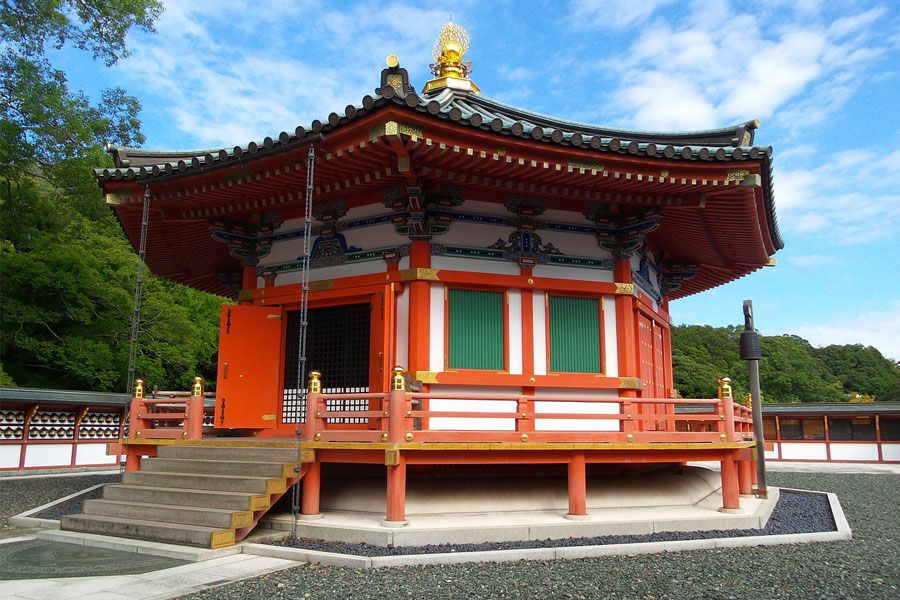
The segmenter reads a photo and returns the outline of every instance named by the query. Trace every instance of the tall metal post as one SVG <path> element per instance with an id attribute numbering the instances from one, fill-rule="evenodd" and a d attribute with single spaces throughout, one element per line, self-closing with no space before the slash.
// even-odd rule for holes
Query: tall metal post
<path id="1" fill-rule="evenodd" d="M 133 303 L 132 327 L 131 331 L 129 359 L 125 388 L 126 393 L 130 391 L 134 380 L 137 345 L 139 330 L 145 262 L 146 242 L 149 220 L 150 195 L 149 186 L 145 186 L 145 190 L 143 200 L 141 233 L 139 245 L 139 260 L 137 264 L 134 298 Z"/>
<path id="2" fill-rule="evenodd" d="M 742 360 L 748 361 L 750 391 L 752 399 L 752 407 L 754 431 L 754 437 L 756 442 L 757 476 L 757 496 L 763 498 L 767 497 L 767 487 L 765 465 L 765 448 L 764 431 L 761 406 L 761 396 L 759 378 L 759 361 L 762 357 L 760 337 L 754 326 L 753 308 L 751 300 L 744 300 L 743 305 L 745 324 L 740 340 L 740 355 Z"/>

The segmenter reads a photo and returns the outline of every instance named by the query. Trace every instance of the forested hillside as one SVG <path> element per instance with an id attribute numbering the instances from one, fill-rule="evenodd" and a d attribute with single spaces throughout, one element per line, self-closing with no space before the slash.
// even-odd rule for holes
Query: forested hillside
<path id="1" fill-rule="evenodd" d="M 826 402 L 880 400 L 900 400 L 900 366 L 885 357 L 875 348 L 859 345 L 834 345 L 815 349 L 806 340 L 794 335 L 762 336 L 763 358 L 760 362 L 760 381 L 764 402 Z M 715 397 L 718 377 L 728 375 L 733 381 L 736 397 L 742 397 L 748 390 L 748 366 L 739 356 L 739 338 L 743 327 L 732 326 L 717 328 L 707 326 L 683 325 L 672 328 L 672 337 L 675 386 L 682 397 L 704 398 Z"/>
<path id="2" fill-rule="evenodd" d="M 133 296 L 138 259 L 103 200 L 91 169 L 112 164 L 103 151 L 104 142 L 135 146 L 143 141 L 138 118 L 140 104 L 119 88 L 105 90 L 97 103 L 68 88 L 65 74 L 50 63 L 46 50 L 66 45 L 92 53 L 100 69 L 127 55 L 124 41 L 130 27 L 151 28 L 162 7 L 157 0 L 87 0 L 82 2 L 41 0 L 22 4 L 4 3 L 0 7 L 0 36 L 4 41 L 0 62 L 0 320 L 0 384 L 105 391 L 123 391 L 131 385 L 126 381 Z M 146 282 L 136 373 L 153 385 L 186 390 L 192 375 L 214 374 L 218 307 L 222 299 L 151 277 Z"/>

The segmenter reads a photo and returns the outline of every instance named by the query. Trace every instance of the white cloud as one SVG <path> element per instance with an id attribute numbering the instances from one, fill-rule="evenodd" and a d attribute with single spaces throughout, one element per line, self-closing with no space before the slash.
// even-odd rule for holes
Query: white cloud
<path id="1" fill-rule="evenodd" d="M 894 183 L 900 176 L 900 149 L 884 156 L 867 150 L 851 150 L 836 154 L 826 163 L 816 168 L 777 171 L 776 202 L 779 213 L 779 223 L 782 228 L 802 233 L 815 233 L 826 236 L 832 243 L 840 245 L 867 244 L 896 237 L 900 221 L 900 192 Z"/>
<path id="2" fill-rule="evenodd" d="M 644 12 L 625 11 L 613 22 L 619 26 L 632 27 L 636 36 L 624 51 L 609 55 L 598 66 L 615 77 L 611 106 L 633 127 L 655 130 L 676 127 L 687 129 L 715 127 L 752 118 L 771 119 L 795 131 L 822 122 L 839 111 L 870 74 L 867 69 L 891 44 L 888 29 L 877 26 L 886 10 L 878 8 L 827 22 L 820 14 L 819 3 L 812 2 L 790 13 L 781 2 L 768 7 L 773 13 L 748 11 L 744 4 L 705 0 L 691 3 L 687 10 L 659 12 L 660 3 L 632 3 Z M 604 24 L 595 17 L 608 11 L 607 3 L 575 1 L 571 4 L 574 16 L 585 26 L 594 26 L 599 32 Z M 646 20 L 655 11 L 652 21 Z"/>
<path id="3" fill-rule="evenodd" d="M 579 27 L 623 27 L 640 23 L 646 20 L 660 7 L 670 4 L 675 0 L 645 0 L 625 2 L 618 0 L 573 0 L 571 22 Z"/>
<path id="4" fill-rule="evenodd" d="M 313 119 L 324 120 L 331 111 L 339 112 L 348 104 L 359 104 L 363 95 L 373 93 L 378 84 L 378 75 L 388 54 L 397 54 L 418 88 L 428 75 L 425 68 L 431 60 L 431 46 L 448 15 L 445 11 L 425 9 L 411 3 L 389 2 L 342 7 L 327 3 L 280 0 L 254 3 L 252 10 L 243 3 L 199 0 L 189 3 L 170 1 L 157 24 L 157 35 L 135 33 L 129 41 L 134 55 L 118 67 L 156 95 L 165 96 L 173 122 L 183 137 L 196 141 L 195 146 L 222 146 L 248 142 L 310 124 Z"/>
<path id="5" fill-rule="evenodd" d="M 786 261 L 790 265 L 800 267 L 811 267 L 834 266 L 845 262 L 840 258 L 819 254 L 809 254 L 807 255 L 803 255 L 791 257 Z"/>
<path id="6" fill-rule="evenodd" d="M 824 346 L 832 344 L 861 344 L 875 347 L 884 355 L 894 360 L 900 360 L 900 301 L 895 301 L 883 309 L 845 315 L 835 321 L 815 324 L 799 324 L 786 327 L 787 331 L 806 339 L 816 346 Z"/>

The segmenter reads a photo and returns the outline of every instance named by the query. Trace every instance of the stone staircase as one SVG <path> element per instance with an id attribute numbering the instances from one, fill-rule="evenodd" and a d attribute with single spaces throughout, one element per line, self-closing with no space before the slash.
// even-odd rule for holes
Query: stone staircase
<path id="1" fill-rule="evenodd" d="M 121 484 L 108 484 L 103 487 L 102 498 L 84 501 L 83 514 L 62 516 L 60 529 L 211 548 L 230 546 L 240 540 L 253 528 L 260 518 L 304 473 L 295 474 L 297 449 L 288 447 L 250 447 L 223 445 L 178 445 L 159 445 L 156 458 L 143 458 L 140 471 L 124 472 Z"/>

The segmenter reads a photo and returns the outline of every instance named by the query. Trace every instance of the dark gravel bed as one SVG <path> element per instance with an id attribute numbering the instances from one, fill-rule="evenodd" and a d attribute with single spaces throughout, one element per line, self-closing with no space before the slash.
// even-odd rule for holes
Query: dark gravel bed
<path id="1" fill-rule="evenodd" d="M 552 561 L 415 566 L 366 570 L 308 565 L 185 596 L 189 600 L 241 600 L 410 598 L 444 599 L 517 598 L 593 598 L 663 600 L 686 599 L 799 599 L 814 598 L 895 599 L 900 597 L 900 514 L 896 508 L 900 489 L 900 476 L 893 475 L 780 473 L 769 474 L 771 485 L 836 492 L 854 531 L 854 539 L 846 542 L 769 546 Z"/>
<path id="2" fill-rule="evenodd" d="M 818 532 L 837 530 L 825 495 L 816 495 L 788 492 L 783 492 L 780 496 L 772 515 L 765 528 L 730 530 L 713 530 L 693 532 L 665 532 L 637 535 L 616 535 L 507 542 L 492 542 L 468 544 L 449 544 L 414 546 L 377 546 L 364 543 L 344 543 L 304 538 L 291 538 L 265 542 L 274 545 L 363 556 L 382 556 L 490 551 L 501 550 L 580 546 L 708 539 L 714 538 Z"/>
<path id="3" fill-rule="evenodd" d="M 8 531 L 12 529 L 8 523 L 10 517 L 85 489 L 97 484 L 119 482 L 120 475 L 116 474 L 100 475 L 94 474 L 85 474 L 60 477 L 38 477 L 23 479 L 12 479 L 0 478 L 0 531 Z M 77 509 L 73 512 L 80 512 L 80 499 L 77 503 Z M 58 518 L 58 516 L 48 516 L 41 514 L 45 518 Z"/>

